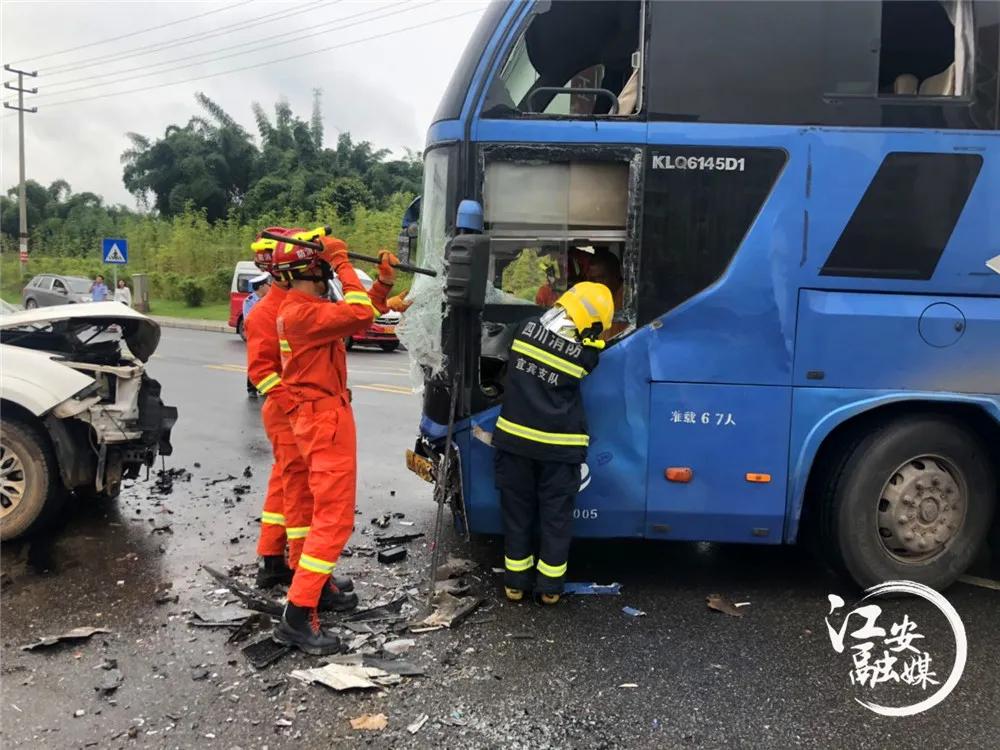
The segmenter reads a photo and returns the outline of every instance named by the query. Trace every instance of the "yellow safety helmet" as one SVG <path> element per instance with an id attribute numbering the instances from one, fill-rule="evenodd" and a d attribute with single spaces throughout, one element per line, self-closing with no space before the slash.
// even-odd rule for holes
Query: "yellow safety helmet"
<path id="1" fill-rule="evenodd" d="M 607 331 L 611 326 L 614 313 L 614 303 L 611 291 L 603 284 L 591 282 L 582 282 L 576 284 L 566 292 L 556 301 L 557 305 L 563 307 L 579 332 L 583 334 L 595 324 L 600 322 L 602 331 Z"/>

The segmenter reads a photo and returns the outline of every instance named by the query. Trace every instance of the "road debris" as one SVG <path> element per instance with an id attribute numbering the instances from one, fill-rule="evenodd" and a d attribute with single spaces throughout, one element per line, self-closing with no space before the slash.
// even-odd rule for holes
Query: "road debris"
<path id="1" fill-rule="evenodd" d="M 598 584 L 594 582 L 568 582 L 564 584 L 563 593 L 577 595 L 620 595 L 621 588 L 621 584 L 617 582 L 606 584 Z"/>
<path id="2" fill-rule="evenodd" d="M 452 578 L 442 581 L 437 581 L 435 585 L 436 592 L 445 592 L 455 596 L 463 596 L 468 593 L 472 588 L 466 578 Z"/>
<path id="3" fill-rule="evenodd" d="M 406 558 L 407 552 L 406 548 L 401 546 L 397 547 L 392 547 L 387 549 L 379 550 L 377 557 L 378 562 L 385 564 L 389 564 L 402 561 Z"/>
<path id="4" fill-rule="evenodd" d="M 404 676 L 421 676 L 425 674 L 425 670 L 417 665 L 402 659 L 387 659 L 377 658 L 373 656 L 357 654 L 342 654 L 326 658 L 323 664 L 337 664 L 351 666 L 362 666 L 368 668 L 378 669 L 393 675 Z"/>
<path id="5" fill-rule="evenodd" d="M 154 592 L 153 597 L 154 603 L 160 605 L 168 603 L 177 603 L 179 600 L 179 595 L 172 593 L 173 582 L 167 582 L 159 585 Z"/>
<path id="6" fill-rule="evenodd" d="M 473 572 L 476 568 L 476 564 L 470 560 L 449 555 L 447 561 L 438 567 L 436 573 L 436 580 L 440 581 L 463 576 Z"/>
<path id="7" fill-rule="evenodd" d="M 272 615 L 279 616 L 284 608 L 280 602 L 264 595 L 207 565 L 202 565 L 202 568 L 243 602 L 246 608 Z"/>
<path id="8" fill-rule="evenodd" d="M 108 634 L 112 632 L 106 628 L 86 627 L 77 627 L 60 635 L 50 636 L 45 636 L 33 643 L 21 646 L 19 650 L 28 651 L 54 646 L 61 643 L 73 641 L 85 640 L 96 634 Z"/>
<path id="9" fill-rule="evenodd" d="M 252 469 L 250 465 L 247 465 L 243 471 L 243 477 L 246 478 L 252 478 L 253 474 L 253 473 Z"/>
<path id="10" fill-rule="evenodd" d="M 260 612 L 255 612 L 248 617 L 227 639 L 227 643 L 237 643 L 241 642 L 247 638 L 256 630 L 270 627 L 272 623 L 269 616 Z"/>
<path id="11" fill-rule="evenodd" d="M 121 671 L 116 668 L 103 669 L 101 678 L 98 683 L 94 688 L 100 695 L 106 697 L 112 695 L 121 685 L 124 681 L 124 676 Z"/>
<path id="12" fill-rule="evenodd" d="M 254 669 L 262 670 L 292 652 L 292 646 L 277 643 L 269 634 L 259 640 L 244 647 L 241 652 Z"/>
<path id="13" fill-rule="evenodd" d="M 388 528 L 391 522 L 391 515 L 387 513 L 382 514 L 382 515 L 372 519 L 371 523 L 379 528 L 383 529 Z"/>
<path id="14" fill-rule="evenodd" d="M 395 545 L 407 543 L 425 536 L 422 532 L 415 533 L 375 536 L 376 545 L 383 546 Z"/>
<path id="15" fill-rule="evenodd" d="M 365 714 L 350 720 L 351 729 L 358 730 L 379 731 L 383 729 L 387 726 L 387 718 L 385 714 L 380 713 L 378 714 Z"/>
<path id="16" fill-rule="evenodd" d="M 647 612 L 628 606 L 622 607 L 622 612 L 628 616 L 633 618 L 642 617 L 646 616 Z"/>
<path id="17" fill-rule="evenodd" d="M 308 684 L 319 683 L 338 691 L 354 689 L 373 689 L 380 686 L 379 680 L 389 677 L 399 678 L 380 669 L 358 665 L 350 665 L 334 663 L 330 663 L 321 667 L 306 669 L 301 669 L 290 671 L 290 676 Z"/>
<path id="18" fill-rule="evenodd" d="M 411 632 L 422 632 L 423 628 L 436 628 L 443 627 L 450 628 L 457 624 L 479 606 L 482 600 L 478 597 L 473 596 L 461 597 L 456 597 L 446 592 L 439 592 L 434 594 L 433 601 L 434 611 L 416 625 L 416 629 L 411 628 Z"/>
<path id="19" fill-rule="evenodd" d="M 720 594 L 715 593 L 707 596 L 706 601 L 707 607 L 712 610 L 724 613 L 734 617 L 742 617 L 743 613 L 731 601 Z"/>
<path id="20" fill-rule="evenodd" d="M 372 607 L 368 609 L 356 611 L 352 614 L 342 620 L 346 623 L 357 623 L 400 618 L 403 605 L 407 602 L 407 596 L 402 596 L 384 605 Z"/>
<path id="21" fill-rule="evenodd" d="M 639 687 L 637 683 L 623 683 L 617 686 L 620 689 L 635 689 Z"/>
<path id="22" fill-rule="evenodd" d="M 415 720 L 406 727 L 407 731 L 412 735 L 417 734 L 429 720 L 429 715 L 425 713 L 418 716 L 416 720 Z"/>
<path id="23" fill-rule="evenodd" d="M 225 605 L 227 606 L 199 608 L 193 611 L 194 619 L 189 624 L 200 627 L 234 627 L 244 624 L 253 613 L 238 605 Z"/>
<path id="24" fill-rule="evenodd" d="M 414 639 L 397 639 L 385 643 L 382 648 L 384 652 L 396 656 L 400 656 L 406 653 L 417 644 Z"/>

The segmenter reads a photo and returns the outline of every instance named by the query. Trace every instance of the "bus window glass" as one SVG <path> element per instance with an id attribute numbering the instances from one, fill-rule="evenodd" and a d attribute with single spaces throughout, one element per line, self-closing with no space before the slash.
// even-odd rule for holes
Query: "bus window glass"
<path id="1" fill-rule="evenodd" d="M 612 97 L 606 94 L 572 93 L 573 89 L 604 89 L 625 104 L 614 114 L 633 115 L 638 101 L 636 89 L 638 77 L 633 65 L 639 58 L 634 54 L 641 49 L 640 19 L 642 5 L 634 0 L 623 2 L 608 0 L 587 1 L 569 0 L 544 5 L 543 10 L 534 16 L 513 47 L 489 91 L 484 108 L 484 117 L 501 117 L 527 112 L 567 116 L 612 115 Z"/>
<path id="2" fill-rule="evenodd" d="M 971 69 L 973 34 L 971 3 L 955 0 L 937 2 L 905 0 L 900 2 L 883 2 L 881 14 L 881 43 L 879 59 L 879 91 L 881 95 L 962 96 L 968 92 Z"/>

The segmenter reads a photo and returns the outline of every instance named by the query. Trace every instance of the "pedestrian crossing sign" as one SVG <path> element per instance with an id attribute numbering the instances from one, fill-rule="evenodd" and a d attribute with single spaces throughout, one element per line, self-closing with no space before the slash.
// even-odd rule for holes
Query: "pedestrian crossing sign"
<path id="1" fill-rule="evenodd" d="M 104 238 L 102 241 L 102 255 L 104 264 L 110 264 L 123 265 L 128 263 L 128 245 L 127 240 L 119 238 Z"/>

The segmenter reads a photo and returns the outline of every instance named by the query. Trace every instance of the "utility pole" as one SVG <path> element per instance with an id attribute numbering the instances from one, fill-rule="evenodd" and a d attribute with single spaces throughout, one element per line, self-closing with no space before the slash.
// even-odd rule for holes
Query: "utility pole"
<path id="1" fill-rule="evenodd" d="M 24 112 L 37 113 L 37 107 L 26 109 L 24 105 L 24 93 L 37 94 L 38 88 L 27 89 L 23 87 L 23 76 L 37 77 L 37 71 L 29 72 L 13 68 L 8 64 L 4 64 L 4 70 L 18 74 L 18 82 L 16 87 L 6 81 L 4 87 L 18 92 L 18 105 L 14 106 L 4 101 L 3 107 L 18 110 L 19 154 L 19 257 L 22 276 L 27 273 L 28 243 L 27 212 L 25 174 Z"/>

